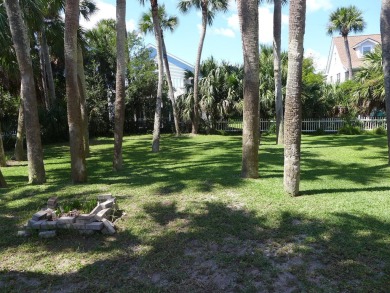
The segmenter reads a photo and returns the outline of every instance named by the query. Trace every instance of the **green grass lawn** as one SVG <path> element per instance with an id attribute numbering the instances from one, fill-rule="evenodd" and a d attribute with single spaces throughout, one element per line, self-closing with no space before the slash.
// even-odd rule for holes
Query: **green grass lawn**
<path id="1" fill-rule="evenodd" d="M 45 164 L 48 182 L 41 186 L 27 185 L 27 166 L 14 166 L 1 169 L 10 187 L 0 191 L 0 292 L 261 292 L 390 292 L 390 169 L 387 164 L 386 137 L 372 135 L 352 136 L 331 135 L 302 137 L 301 196 L 293 199 L 283 193 L 283 148 L 275 145 L 273 136 L 262 137 L 259 154 L 260 180 L 240 179 L 241 149 L 241 136 L 213 136 L 179 137 L 163 136 L 160 154 L 151 153 L 151 136 L 131 136 L 124 139 L 124 170 L 116 173 L 112 171 L 113 139 L 98 139 L 93 141 L 88 162 L 89 184 L 70 185 L 70 165 L 67 145 L 45 146 Z M 34 235 L 28 238 L 16 237 L 17 230 L 52 196 L 58 196 L 60 201 L 89 200 L 108 191 L 118 198 L 119 207 L 127 214 L 116 223 L 118 232 L 112 236 L 97 234 L 86 237 L 73 232 L 60 232 L 56 238 L 43 240 Z"/>

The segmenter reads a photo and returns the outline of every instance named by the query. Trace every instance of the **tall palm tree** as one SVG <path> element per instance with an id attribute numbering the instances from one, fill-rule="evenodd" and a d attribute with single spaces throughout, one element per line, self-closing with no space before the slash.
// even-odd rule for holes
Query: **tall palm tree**
<path id="1" fill-rule="evenodd" d="M 181 12 L 186 13 L 193 7 L 201 11 L 202 15 L 202 27 L 195 65 L 194 80 L 194 90 L 193 94 L 194 100 L 194 107 L 192 121 L 192 133 L 197 134 L 198 132 L 200 119 L 199 106 L 199 97 L 198 99 L 199 91 L 199 78 L 201 58 L 202 50 L 207 28 L 207 25 L 212 25 L 215 15 L 215 13 L 220 11 L 225 12 L 227 11 L 229 2 L 228 0 L 180 0 L 178 7 Z"/>
<path id="2" fill-rule="evenodd" d="M 284 121 L 283 100 L 282 86 L 281 59 L 281 27 L 282 21 L 281 16 L 282 4 L 286 4 L 288 0 L 273 0 L 274 4 L 273 29 L 273 45 L 274 67 L 274 72 L 275 94 L 275 102 L 276 124 L 276 143 L 281 146 L 284 142 Z"/>
<path id="3" fill-rule="evenodd" d="M 81 114 L 80 105 L 80 95 L 77 77 L 77 56 L 78 52 L 77 37 L 77 33 L 79 25 L 79 0 L 66 0 L 65 11 L 65 32 L 64 36 L 65 58 L 65 68 L 66 90 L 69 132 L 71 161 L 71 176 L 73 183 L 82 183 L 87 181 L 87 172 L 83 139 Z"/>
<path id="4" fill-rule="evenodd" d="M 4 150 L 2 135 L 1 123 L 0 125 L 0 167 L 5 167 L 7 166 L 6 162 L 6 158 Z"/>
<path id="5" fill-rule="evenodd" d="M 21 9 L 19 5 L 19 1 L 9 0 L 4 0 L 5 5 L 8 17 L 9 25 L 11 32 L 21 77 L 21 97 L 24 105 L 25 115 L 26 136 L 28 156 L 29 182 L 35 184 L 41 184 L 46 181 L 40 132 L 40 128 L 38 118 L 38 113 L 35 87 L 28 35 L 26 26 L 24 22 Z"/>
<path id="6" fill-rule="evenodd" d="M 0 169 L 0 188 L 6 188 L 7 186 L 7 184 L 1 171 Z"/>
<path id="7" fill-rule="evenodd" d="M 162 100 L 163 80 L 164 71 L 163 62 L 163 51 L 161 35 L 161 28 L 159 16 L 158 11 L 158 0 L 150 0 L 154 30 L 155 37 L 156 41 L 157 53 L 158 75 L 158 82 L 156 102 L 156 107 L 154 121 L 154 126 L 152 144 L 152 152 L 159 152 L 160 144 L 160 137 L 161 115 Z M 145 0 L 140 0 L 140 4 L 144 5 Z"/>
<path id="8" fill-rule="evenodd" d="M 381 14 L 380 21 L 381 36 L 382 44 L 382 52 L 384 77 L 385 91 L 386 112 L 387 128 L 388 150 L 388 162 L 390 165 L 390 0 L 382 0 Z"/>
<path id="9" fill-rule="evenodd" d="M 163 53 L 163 59 L 168 83 L 169 97 L 172 105 L 176 135 L 176 136 L 180 136 L 179 116 L 178 113 L 175 96 L 174 95 L 174 88 L 172 82 L 166 47 L 165 43 L 163 30 L 170 30 L 171 32 L 177 27 L 178 23 L 178 18 L 175 16 L 167 16 L 165 9 L 165 5 L 160 6 L 158 11 L 160 20 L 161 30 L 161 37 Z M 152 13 L 151 11 L 143 14 L 139 23 L 140 30 L 145 33 L 148 32 L 153 32 L 153 24 Z"/>
<path id="10" fill-rule="evenodd" d="M 338 32 L 343 37 L 344 41 L 345 50 L 347 57 L 348 66 L 349 80 L 353 79 L 353 71 L 351 58 L 351 54 L 349 49 L 349 45 L 348 36 L 350 32 L 358 33 L 363 31 L 366 25 L 363 18 L 362 12 L 356 6 L 352 5 L 348 7 L 342 7 L 338 8 L 330 14 L 329 23 L 327 27 L 327 31 L 329 35 L 333 35 L 333 33 Z"/>
<path id="11" fill-rule="evenodd" d="M 113 169 L 118 170 L 122 169 L 123 165 L 122 151 L 123 133 L 125 110 L 125 99 L 126 93 L 125 86 L 126 64 L 126 16 L 126 0 L 117 0 L 116 7 L 116 16 L 117 20 L 116 27 L 117 34 L 116 38 L 117 56 L 116 89 L 115 109 L 114 142 L 114 148 Z"/>
<path id="12" fill-rule="evenodd" d="M 289 36 L 288 59 L 288 67 L 287 86 L 285 106 L 285 120 L 284 141 L 285 145 L 284 154 L 284 188 L 287 193 L 293 196 L 297 196 L 299 192 L 300 172 L 300 158 L 301 136 L 301 123 L 302 119 L 301 102 L 302 80 L 303 46 L 305 27 L 306 4 L 306 0 L 290 0 L 289 23 Z"/>
<path id="13" fill-rule="evenodd" d="M 241 176 L 245 178 L 258 178 L 258 159 L 259 137 L 259 43 L 258 5 L 258 0 L 237 0 L 237 4 L 242 40 L 244 67 L 244 76 L 243 95 L 244 99 L 243 120 L 242 156 L 242 167 Z"/>

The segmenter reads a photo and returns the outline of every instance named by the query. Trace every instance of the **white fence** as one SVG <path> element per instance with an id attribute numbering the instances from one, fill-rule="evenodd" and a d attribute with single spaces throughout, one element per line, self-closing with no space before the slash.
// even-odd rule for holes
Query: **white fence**
<path id="1" fill-rule="evenodd" d="M 321 130 L 325 132 L 333 133 L 336 132 L 347 123 L 346 119 L 336 118 L 325 118 L 321 119 L 303 119 L 302 124 L 302 132 L 308 132 L 306 133 L 315 132 Z M 386 118 L 378 117 L 379 118 L 365 117 L 360 117 L 348 122 L 348 123 L 358 126 L 363 130 L 372 130 L 381 127 L 387 130 Z M 242 131 L 242 127 L 243 123 L 241 119 L 231 119 L 227 120 L 222 120 L 217 122 L 216 126 L 216 130 L 222 131 L 233 132 L 237 132 Z M 269 129 L 275 125 L 275 120 L 268 120 L 260 119 L 260 131 L 263 132 L 269 131 Z"/>

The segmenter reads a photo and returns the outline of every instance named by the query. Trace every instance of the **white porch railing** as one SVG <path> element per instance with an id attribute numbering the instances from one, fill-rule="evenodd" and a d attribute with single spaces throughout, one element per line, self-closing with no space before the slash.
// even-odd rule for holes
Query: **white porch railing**
<path id="1" fill-rule="evenodd" d="M 302 124 L 302 131 L 307 133 L 314 132 L 320 130 L 331 133 L 337 132 L 347 121 L 343 119 L 339 118 L 325 118 L 321 119 L 303 119 Z M 386 118 L 382 117 L 375 118 L 369 117 L 360 117 L 351 122 L 359 126 L 363 130 L 372 130 L 381 127 L 387 130 Z M 233 132 L 237 132 L 242 131 L 243 123 L 241 119 L 229 119 L 227 120 L 222 120 L 217 122 L 216 126 L 216 130 L 223 131 Z M 268 120 L 260 119 L 260 131 L 262 132 L 269 131 L 270 127 L 275 124 L 275 120 Z"/>

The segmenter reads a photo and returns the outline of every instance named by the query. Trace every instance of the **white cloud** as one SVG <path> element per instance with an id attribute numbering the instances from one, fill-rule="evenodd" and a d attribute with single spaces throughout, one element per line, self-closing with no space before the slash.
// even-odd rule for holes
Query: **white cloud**
<path id="1" fill-rule="evenodd" d="M 213 28 L 211 31 L 213 34 L 220 35 L 232 38 L 236 37 L 235 36 L 235 34 L 233 30 L 229 28 Z"/>
<path id="2" fill-rule="evenodd" d="M 134 19 L 130 19 L 130 20 L 126 22 L 126 28 L 128 32 L 132 32 L 132 31 L 136 30 L 136 24 Z"/>
<path id="3" fill-rule="evenodd" d="M 310 48 L 306 49 L 304 55 L 306 58 L 309 57 L 313 59 L 313 64 L 317 72 L 324 72 L 327 64 L 327 58 L 317 51 L 314 50 Z"/>
<path id="4" fill-rule="evenodd" d="M 307 0 L 307 9 L 309 12 L 313 12 L 319 10 L 328 10 L 332 8 L 332 5 L 331 0 Z"/>
<path id="5" fill-rule="evenodd" d="M 91 16 L 89 21 L 86 21 L 84 18 L 80 17 L 80 25 L 86 29 L 90 29 L 94 27 L 100 20 L 105 19 L 116 19 L 116 7 L 113 5 L 105 3 L 99 0 L 96 3 L 98 10 L 96 13 Z"/>
<path id="6" fill-rule="evenodd" d="M 228 20 L 228 26 L 233 29 L 237 31 L 239 31 L 240 30 L 239 25 L 239 21 L 238 14 L 232 14 L 229 18 L 228 16 L 227 22 Z"/>
<path id="7" fill-rule="evenodd" d="M 91 29 L 96 26 L 96 25 L 100 20 L 105 19 L 116 19 L 116 6 L 104 2 L 100 0 L 97 0 L 96 3 L 98 9 L 96 13 L 91 16 L 89 21 L 87 21 L 82 17 L 80 17 L 80 25 L 86 29 L 88 30 Z M 133 31 L 136 29 L 136 23 L 134 19 L 131 19 L 126 22 L 126 26 L 128 32 Z"/>

